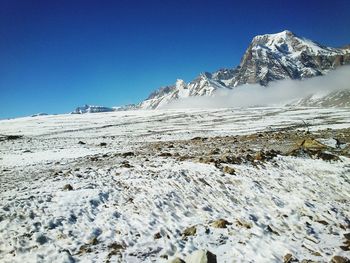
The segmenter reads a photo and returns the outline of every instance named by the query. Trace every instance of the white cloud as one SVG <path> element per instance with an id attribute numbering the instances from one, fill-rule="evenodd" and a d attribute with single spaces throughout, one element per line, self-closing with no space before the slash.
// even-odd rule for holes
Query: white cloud
<path id="1" fill-rule="evenodd" d="M 177 100 L 165 106 L 167 108 L 217 108 L 238 107 L 242 107 L 284 104 L 304 97 L 313 94 L 325 94 L 337 90 L 345 90 L 350 89 L 350 66 L 344 66 L 342 67 L 330 72 L 327 75 L 303 80 L 284 80 L 271 82 L 268 87 L 263 87 L 257 84 L 248 84 L 240 86 L 231 90 L 218 90 L 213 96 L 207 97 L 191 97 Z"/>

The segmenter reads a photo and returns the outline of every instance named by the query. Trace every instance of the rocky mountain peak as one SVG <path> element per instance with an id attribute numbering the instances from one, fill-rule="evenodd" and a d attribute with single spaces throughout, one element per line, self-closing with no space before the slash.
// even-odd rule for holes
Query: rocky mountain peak
<path id="1" fill-rule="evenodd" d="M 278 33 L 268 34 L 258 35 L 253 38 L 252 43 L 262 44 L 266 44 L 270 42 L 271 41 L 276 43 L 280 42 L 284 42 L 290 39 L 297 37 L 294 33 L 288 30 L 284 30 L 284 31 Z"/>

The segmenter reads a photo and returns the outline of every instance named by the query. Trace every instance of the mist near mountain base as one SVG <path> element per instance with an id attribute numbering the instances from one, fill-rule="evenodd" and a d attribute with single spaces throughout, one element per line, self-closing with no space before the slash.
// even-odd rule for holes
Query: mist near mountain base
<path id="1" fill-rule="evenodd" d="M 286 104 L 294 102 L 307 96 L 315 94 L 322 96 L 326 95 L 331 92 L 339 90 L 350 90 L 350 66 L 342 66 L 342 67 L 330 72 L 326 75 L 302 80 L 283 80 L 271 82 L 270 81 L 269 86 L 265 87 L 258 84 L 247 84 L 234 88 L 231 90 L 217 90 L 212 96 L 190 97 L 176 100 L 163 107 L 167 109 L 198 108 L 220 108 L 241 107 L 286 105 Z"/>

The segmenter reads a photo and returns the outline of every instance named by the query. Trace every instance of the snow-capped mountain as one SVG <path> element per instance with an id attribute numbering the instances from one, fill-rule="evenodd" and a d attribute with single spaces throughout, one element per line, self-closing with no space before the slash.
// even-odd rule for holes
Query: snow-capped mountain
<path id="1" fill-rule="evenodd" d="M 163 87 L 153 93 L 144 101 L 137 105 L 138 108 L 145 109 L 157 109 L 176 99 L 194 96 L 211 96 L 215 90 L 222 89 L 231 89 L 239 85 L 257 83 L 263 86 L 267 86 L 270 81 L 286 79 L 303 79 L 326 74 L 328 71 L 345 64 L 350 64 L 350 47 L 336 48 L 327 47 L 305 38 L 298 36 L 288 30 L 274 34 L 259 35 L 254 38 L 245 53 L 238 67 L 234 69 L 221 69 L 213 73 L 202 73 L 195 79 L 189 83 L 186 83 L 182 80 L 177 80 L 175 85 Z"/>
<path id="2" fill-rule="evenodd" d="M 252 42 L 245 53 L 240 64 L 238 73 L 230 84 L 234 86 L 249 83 L 259 83 L 265 86 L 271 81 L 285 79 L 301 79 L 325 74 L 330 70 L 338 66 L 345 64 L 350 63 L 350 49 L 341 49 L 326 47 L 307 39 L 299 37 L 289 31 L 284 31 L 276 34 L 272 34 L 262 35 L 254 37 Z"/>
<path id="3" fill-rule="evenodd" d="M 161 107 L 174 100 L 181 98 L 185 98 L 191 96 L 211 96 L 216 89 L 231 89 L 231 87 L 227 86 L 223 83 L 213 78 L 212 74 L 208 73 L 203 73 L 193 81 L 187 84 L 179 78 L 174 86 L 169 86 L 163 87 L 156 91 L 151 94 L 146 100 L 139 104 L 139 107 L 145 109 L 155 109 Z"/>

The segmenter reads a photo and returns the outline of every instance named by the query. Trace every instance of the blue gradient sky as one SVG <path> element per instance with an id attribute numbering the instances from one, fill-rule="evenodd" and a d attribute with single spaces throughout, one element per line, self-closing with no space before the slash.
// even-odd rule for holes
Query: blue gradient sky
<path id="1" fill-rule="evenodd" d="M 69 112 L 79 105 L 88 104 L 112 106 L 138 102 L 147 97 L 150 92 L 162 86 L 172 84 L 178 77 L 189 81 L 204 71 L 213 71 L 220 68 L 236 66 L 252 38 L 257 34 L 272 33 L 288 29 L 297 34 L 330 46 L 342 46 L 350 43 L 350 0 L 319 1 L 312 0 L 276 1 L 219 1 L 164 0 L 134 1 L 118 0 L 114 1 L 64 0 L 57 1 L 11 0 L 0 0 L 0 118 L 23 116 L 39 112 L 56 113 Z"/>

